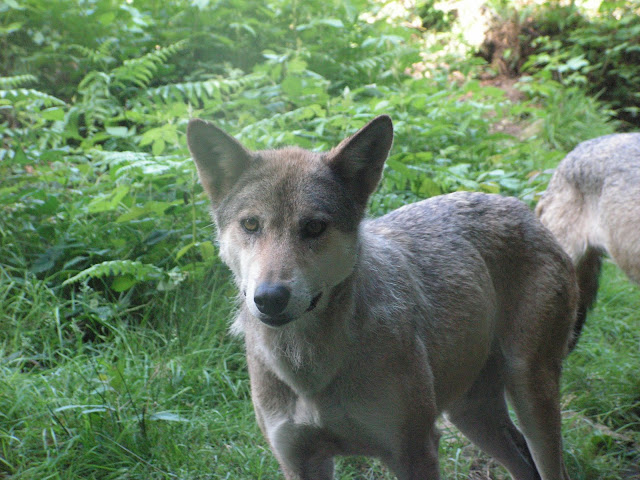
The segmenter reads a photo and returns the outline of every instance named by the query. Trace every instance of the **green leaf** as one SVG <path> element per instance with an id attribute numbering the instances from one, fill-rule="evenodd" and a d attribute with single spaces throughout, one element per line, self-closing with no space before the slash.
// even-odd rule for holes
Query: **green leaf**
<path id="1" fill-rule="evenodd" d="M 157 412 L 149 415 L 148 419 L 158 421 L 156 420 L 175 422 L 189 422 L 190 420 L 175 413 L 168 411 Z"/>
<path id="2" fill-rule="evenodd" d="M 301 59 L 297 58 L 292 58 L 286 65 L 287 71 L 290 73 L 300 73 L 304 72 L 307 68 L 307 62 Z"/>
<path id="3" fill-rule="evenodd" d="M 422 179 L 420 186 L 418 190 L 418 194 L 424 197 L 428 198 L 434 196 L 441 195 L 442 191 L 439 185 L 435 181 L 428 177 Z"/>
<path id="4" fill-rule="evenodd" d="M 113 275 L 118 276 L 124 276 L 129 275 L 139 282 L 157 280 L 162 278 L 164 273 L 160 268 L 150 264 L 146 264 L 138 261 L 124 260 L 111 260 L 90 266 L 77 274 L 64 281 L 61 285 L 66 285 L 91 278 L 100 278 Z"/>
<path id="5" fill-rule="evenodd" d="M 11 33 L 15 32 L 21 29 L 22 25 L 22 23 L 18 22 L 14 22 L 5 26 L 0 26 L 0 35 L 7 35 Z"/>
<path id="6" fill-rule="evenodd" d="M 99 213 L 114 210 L 118 207 L 120 203 L 129 192 L 129 186 L 124 185 L 120 185 L 111 192 L 106 194 L 102 194 L 90 201 L 87 207 L 90 213 Z"/>
<path id="7" fill-rule="evenodd" d="M 116 219 L 116 223 L 124 223 L 141 217 L 146 215 L 149 216 L 155 216 L 164 215 L 171 207 L 175 207 L 176 205 L 180 205 L 184 202 L 178 200 L 173 202 L 166 202 L 150 201 L 141 206 L 136 205 L 130 208 L 130 210 L 122 214 Z"/>
<path id="8" fill-rule="evenodd" d="M 296 31 L 302 31 L 310 29 L 319 25 L 321 25 L 339 29 L 343 29 L 344 25 L 342 21 L 338 19 L 330 18 L 325 19 L 316 19 L 306 24 L 302 24 L 296 27 Z"/>
<path id="9" fill-rule="evenodd" d="M 294 98 L 300 97 L 303 93 L 303 82 L 301 78 L 294 76 L 288 76 L 281 82 L 281 87 L 284 93 L 288 96 Z"/>
<path id="10" fill-rule="evenodd" d="M 164 140 L 162 139 L 158 139 L 153 142 L 152 147 L 152 153 L 157 156 L 161 155 L 164 151 L 166 145 Z"/>
<path id="11" fill-rule="evenodd" d="M 105 131 L 110 135 L 114 137 L 124 137 L 128 136 L 130 130 L 126 127 L 120 126 L 113 126 L 111 127 L 105 127 Z"/>
<path id="12" fill-rule="evenodd" d="M 56 121 L 60 121 L 64 120 L 65 113 L 63 108 L 57 107 L 54 107 L 43 110 L 41 113 L 42 118 L 46 120 Z"/>
<path id="13" fill-rule="evenodd" d="M 116 14 L 114 11 L 110 11 L 103 14 L 98 17 L 98 21 L 104 25 L 108 25 L 112 23 L 115 19 L 116 18 Z"/>
<path id="14" fill-rule="evenodd" d="M 115 277 L 110 287 L 116 292 L 122 292 L 127 290 L 134 286 L 138 281 L 134 276 L 127 274 L 123 275 L 119 275 Z"/>
<path id="15" fill-rule="evenodd" d="M 400 161 L 392 158 L 388 158 L 386 162 L 387 166 L 400 173 L 409 179 L 413 179 L 417 177 L 417 172 L 413 170 L 406 165 Z"/>
<path id="16" fill-rule="evenodd" d="M 205 261 L 210 261 L 216 258 L 215 249 L 211 241 L 207 241 L 201 242 L 199 244 L 200 251 L 202 256 Z"/>
<path id="17" fill-rule="evenodd" d="M 195 247 L 199 244 L 197 242 L 193 242 L 181 248 L 176 254 L 176 261 L 177 261 L 185 255 L 188 251 L 194 247 Z"/>
<path id="18" fill-rule="evenodd" d="M 23 165 L 31 163 L 30 162 L 26 154 L 25 154 L 23 149 L 19 147 L 18 147 L 14 150 L 13 163 L 20 165 Z"/>
<path id="19" fill-rule="evenodd" d="M 581 56 L 572 58 L 567 61 L 567 65 L 570 69 L 574 70 L 578 70 L 584 67 L 589 65 L 589 62 L 581 55 Z"/>
<path id="20" fill-rule="evenodd" d="M 48 249 L 37 257 L 35 261 L 31 266 L 30 271 L 36 274 L 45 272 L 51 269 L 55 266 L 56 262 L 62 258 L 64 254 L 64 248 L 57 246 L 55 246 Z"/>

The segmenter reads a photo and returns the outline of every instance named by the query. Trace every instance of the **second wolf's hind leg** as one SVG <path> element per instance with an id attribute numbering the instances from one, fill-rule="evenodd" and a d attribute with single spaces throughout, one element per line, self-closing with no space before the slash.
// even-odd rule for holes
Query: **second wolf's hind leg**
<path id="1" fill-rule="evenodd" d="M 579 290 L 579 299 L 577 317 L 572 337 L 569 343 L 569 350 L 573 350 L 575 347 L 586 319 L 588 311 L 592 308 L 595 303 L 598 289 L 603 253 L 601 250 L 589 247 L 577 262 L 576 267 L 576 272 Z"/>
<path id="2" fill-rule="evenodd" d="M 615 242 L 608 246 L 611 257 L 618 266 L 628 277 L 632 281 L 640 286 L 640 243 L 638 240 L 640 232 L 640 219 L 634 224 L 637 231 L 625 236 L 619 235 Z"/>
<path id="3" fill-rule="evenodd" d="M 497 460 L 506 467 L 515 480 L 541 480 L 524 438 L 510 419 L 505 399 L 503 374 L 500 370 L 501 362 L 494 358 L 490 360 L 474 384 L 462 400 L 447 412 L 447 417 L 464 435 L 485 452 Z"/>

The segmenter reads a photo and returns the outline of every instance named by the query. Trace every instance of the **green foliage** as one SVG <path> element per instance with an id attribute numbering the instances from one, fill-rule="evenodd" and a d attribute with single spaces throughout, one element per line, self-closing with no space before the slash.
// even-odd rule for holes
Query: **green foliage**
<path id="1" fill-rule="evenodd" d="M 106 261 L 92 266 L 65 280 L 62 284 L 64 286 L 68 284 L 92 278 L 101 278 L 107 276 L 115 276 L 111 288 L 116 292 L 121 292 L 127 290 L 137 283 L 146 281 L 159 280 L 162 276 L 162 270 L 154 265 L 144 264 L 140 262 L 127 260 L 117 260 L 113 261 Z"/>
<path id="2" fill-rule="evenodd" d="M 423 28 L 432 29 L 436 31 L 447 31 L 451 29 L 451 26 L 455 18 L 455 14 L 453 11 L 445 12 L 435 7 L 435 0 L 424 0 L 419 2 L 417 6 L 418 14 L 421 20 Z"/>
<path id="3" fill-rule="evenodd" d="M 378 113 L 392 114 L 397 136 L 380 186 L 371 202 L 374 216 L 418 199 L 457 190 L 475 190 L 519 196 L 532 205 L 546 185 L 550 170 L 580 140 L 613 131 L 608 111 L 584 92 L 592 60 L 558 48 L 532 67 L 532 76 L 519 84 L 532 100 L 513 104 L 500 90 L 473 79 L 475 61 L 456 57 L 428 68 L 429 77 L 417 75 L 420 53 L 439 63 L 441 43 L 426 48 L 423 34 L 386 19 L 362 20 L 363 11 L 376 15 L 384 5 L 374 2 L 248 0 L 156 2 L 10 0 L 0 5 L 0 114 L 0 435 L 0 473 L 20 478 L 277 478 L 277 467 L 256 427 L 251 409 L 242 346 L 226 335 L 227 321 L 234 310 L 235 287 L 218 257 L 206 197 L 198 183 L 183 137 L 189 117 L 210 118 L 251 148 L 275 148 L 289 143 L 316 150 L 329 149 Z M 614 401 L 602 387 L 602 403 L 586 396 L 576 403 L 580 420 L 585 414 L 615 429 L 634 421 L 632 385 L 624 372 L 625 404 L 616 405 L 615 415 L 596 417 Z M 441 455 L 451 478 L 469 478 L 479 453 L 447 425 Z M 344 478 L 391 478 L 379 464 L 349 458 L 340 462 Z M 610 445 L 609 436 L 576 419 L 576 437 L 585 438 L 588 458 Z M 591 475 L 622 470 L 604 461 Z M 492 466 L 496 479 L 505 472 Z M 614 445 L 617 456 L 628 450 Z"/>
<path id="4" fill-rule="evenodd" d="M 545 3 L 535 13 L 531 21 L 538 37 L 533 40 L 535 51 L 522 68 L 534 72 L 540 78 L 552 78 L 564 85 L 585 87 L 588 92 L 595 95 L 608 104 L 620 119 L 636 125 L 640 124 L 640 42 L 640 17 L 637 13 L 640 8 L 640 3 L 636 0 L 625 2 L 604 0 L 601 4 L 597 15 L 589 17 L 580 11 L 573 2 L 566 6 L 556 2 Z"/>

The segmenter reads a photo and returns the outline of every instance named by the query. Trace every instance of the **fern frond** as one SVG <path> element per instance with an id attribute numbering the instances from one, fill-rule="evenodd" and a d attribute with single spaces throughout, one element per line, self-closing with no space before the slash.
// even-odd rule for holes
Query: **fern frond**
<path id="1" fill-rule="evenodd" d="M 156 156 L 144 152 L 122 151 L 111 151 L 93 150 L 91 153 L 97 158 L 99 162 L 107 164 L 111 167 L 115 167 L 124 164 L 134 164 L 151 161 L 158 163 L 165 163 L 179 160 L 184 160 L 184 157 L 176 155 Z"/>
<path id="2" fill-rule="evenodd" d="M 89 60 L 94 64 L 99 65 L 105 65 L 114 61 L 114 57 L 110 53 L 110 52 L 116 39 L 108 39 L 101 44 L 97 50 L 94 50 L 85 46 L 76 44 L 70 45 L 67 48 L 68 51 L 77 52 L 82 57 Z"/>
<path id="3" fill-rule="evenodd" d="M 405 55 L 412 53 L 416 50 L 412 47 L 397 47 L 395 49 L 381 53 L 377 55 L 369 55 L 353 63 L 353 67 L 360 71 L 379 69 L 384 70 L 388 68 L 390 63 L 399 57 Z"/>
<path id="4" fill-rule="evenodd" d="M 158 66 L 164 64 L 170 56 L 178 52 L 186 47 L 188 40 L 185 39 L 163 48 L 148 53 L 138 58 L 125 60 L 121 66 L 114 69 L 111 73 L 115 81 L 125 83 L 133 83 L 142 88 L 146 87 L 149 84 L 157 70 Z"/>
<path id="5" fill-rule="evenodd" d="M 112 260 L 93 265 L 64 281 L 62 285 L 66 285 L 93 278 L 102 278 L 106 276 L 117 275 L 129 275 L 139 282 L 146 281 L 158 280 L 164 276 L 164 271 L 155 265 L 142 263 L 138 261 L 124 260 Z"/>
<path id="6" fill-rule="evenodd" d="M 268 81 L 268 77 L 262 73 L 253 73 L 237 78 L 225 78 L 213 79 L 197 82 L 187 82 L 170 84 L 164 85 L 146 90 L 145 94 L 152 98 L 161 100 L 165 102 L 176 101 L 188 101 L 192 103 L 197 103 L 198 101 L 210 98 L 222 99 L 222 95 L 238 92 L 244 90 L 248 87 L 258 88 L 262 86 Z"/>
<path id="7" fill-rule="evenodd" d="M 122 107 L 114 96 L 111 94 L 110 89 L 112 79 L 109 74 L 101 71 L 91 71 L 82 79 L 78 86 L 78 91 L 81 95 L 81 99 L 73 108 L 78 110 L 78 112 L 84 116 L 85 124 L 90 135 L 94 133 L 109 119 L 113 117 L 121 111 Z"/>
<path id="8" fill-rule="evenodd" d="M 124 176 L 133 172 L 140 172 L 143 176 L 154 175 L 160 175 L 174 171 L 185 172 L 189 171 L 192 164 L 191 159 L 183 159 L 179 161 L 164 159 L 155 156 L 153 159 L 139 161 L 133 164 L 123 166 L 117 170 L 116 177 L 119 179 Z"/>
<path id="9" fill-rule="evenodd" d="M 38 106 L 48 107 L 65 105 L 64 101 L 46 93 L 33 89 L 17 88 L 19 89 L 0 90 L 0 99 L 6 99 L 12 104 L 22 101 L 28 101 Z"/>
<path id="10" fill-rule="evenodd" d="M 129 164 L 147 160 L 151 158 L 150 154 L 142 152 L 122 151 L 108 151 L 94 150 L 90 153 L 97 158 L 97 164 L 105 164 L 110 167 L 114 167 L 123 164 Z"/>
<path id="11" fill-rule="evenodd" d="M 78 86 L 78 91 L 87 97 L 87 95 L 96 96 L 96 94 L 102 97 L 109 96 L 109 86 L 111 82 L 111 78 L 107 73 L 99 71 L 91 71 L 81 80 Z"/>
<path id="12" fill-rule="evenodd" d="M 33 83 L 37 82 L 37 77 L 33 75 L 29 74 L 20 75 L 7 77 L 0 77 L 0 89 L 13 89 L 22 86 L 26 84 Z"/>
<path id="13" fill-rule="evenodd" d="M 159 175 L 171 172 L 176 172 L 187 173 L 192 171 L 192 164 L 191 159 L 176 155 L 156 156 L 142 152 L 121 151 L 123 152 L 93 150 L 92 154 L 96 157 L 95 165 L 98 166 L 104 165 L 109 167 L 114 173 L 117 180 L 128 178 L 137 173 L 144 175 Z"/>

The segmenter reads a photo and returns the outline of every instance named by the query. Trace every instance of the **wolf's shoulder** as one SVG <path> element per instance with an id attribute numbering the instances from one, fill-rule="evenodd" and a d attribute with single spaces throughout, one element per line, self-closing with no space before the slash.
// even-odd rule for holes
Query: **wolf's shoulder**
<path id="1" fill-rule="evenodd" d="M 606 156 L 612 152 L 617 152 L 623 149 L 633 151 L 640 152 L 640 132 L 631 132 L 629 133 L 615 133 L 594 138 L 581 142 L 572 150 L 568 156 L 576 155 L 581 156 L 592 154 L 596 154 Z"/>

